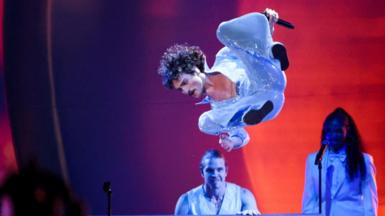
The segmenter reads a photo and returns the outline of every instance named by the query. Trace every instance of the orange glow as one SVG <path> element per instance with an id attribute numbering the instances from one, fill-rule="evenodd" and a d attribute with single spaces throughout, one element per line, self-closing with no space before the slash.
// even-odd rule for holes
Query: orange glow
<path id="1" fill-rule="evenodd" d="M 288 78 L 288 85 L 286 91 L 286 103 L 280 115 L 274 120 L 248 129 L 251 135 L 251 143 L 243 150 L 245 161 L 255 195 L 262 213 L 297 213 L 301 211 L 301 204 L 304 179 L 305 159 L 308 154 L 318 150 L 320 140 L 321 126 L 325 116 L 338 106 L 344 107 L 355 119 L 365 143 L 366 150 L 373 155 L 377 169 L 377 177 L 379 200 L 383 200 L 385 195 L 383 182 L 385 182 L 385 152 L 382 146 L 385 141 L 384 135 L 385 113 L 385 66 L 383 62 L 385 55 L 383 51 L 385 47 L 385 19 L 378 16 L 373 16 L 370 11 L 371 3 L 361 2 L 333 2 L 333 10 L 329 10 L 331 2 L 305 1 L 301 4 L 285 4 L 281 1 L 248 1 L 244 0 L 239 3 L 239 14 L 254 11 L 261 11 L 267 7 L 277 10 L 283 19 L 293 22 L 297 28 L 293 31 L 280 27 L 275 27 L 274 39 L 285 43 L 288 49 L 291 65 L 286 74 Z M 379 215 L 385 212 L 385 205 L 380 202 Z M 361 8 L 368 8 L 366 12 Z"/>

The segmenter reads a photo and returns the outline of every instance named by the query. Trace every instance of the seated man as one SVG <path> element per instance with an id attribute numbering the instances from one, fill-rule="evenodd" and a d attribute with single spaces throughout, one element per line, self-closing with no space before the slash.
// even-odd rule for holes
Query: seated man
<path id="1" fill-rule="evenodd" d="M 162 78 L 163 83 L 167 88 L 178 90 L 187 95 L 197 98 L 206 97 L 200 104 L 210 103 L 212 109 L 202 114 L 199 119 L 199 129 L 205 133 L 219 136 L 219 143 L 227 151 L 243 147 L 249 140 L 249 136 L 244 128 L 245 126 L 254 125 L 273 119 L 278 115 L 284 105 L 284 92 L 286 85 L 286 77 L 284 71 L 289 65 L 285 47 L 279 42 L 272 41 L 273 24 L 278 20 L 278 14 L 271 10 L 265 10 L 266 15 L 259 13 L 250 13 L 222 23 L 218 26 L 217 37 L 224 46 L 217 54 L 214 65 L 208 69 L 205 56 L 198 46 L 175 45 L 167 49 L 162 58 L 160 66 L 158 71 Z"/>
<path id="2" fill-rule="evenodd" d="M 257 207 L 255 199 L 252 193 L 248 190 L 232 183 L 226 182 L 227 170 L 228 172 L 224 157 L 218 150 L 208 150 L 203 156 L 201 160 L 200 171 L 204 181 L 203 185 L 200 185 L 181 195 L 177 202 L 175 210 L 175 215 L 217 215 L 246 214 L 255 215 L 260 213 Z"/>

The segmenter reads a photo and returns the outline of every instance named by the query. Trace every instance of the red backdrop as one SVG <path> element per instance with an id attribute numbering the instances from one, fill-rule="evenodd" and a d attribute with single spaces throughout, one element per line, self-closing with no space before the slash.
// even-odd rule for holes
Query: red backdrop
<path id="1" fill-rule="evenodd" d="M 377 172 L 377 178 L 380 206 L 379 215 L 385 215 L 384 197 L 385 167 L 384 133 L 385 115 L 385 19 L 384 15 L 385 1 L 292 1 L 288 2 L 276 1 L 249 1 L 245 0 L 240 2 L 239 15 L 260 8 L 270 7 L 279 11 L 282 18 L 286 18 L 294 23 L 297 28 L 293 31 L 277 27 L 275 33 L 275 39 L 284 42 L 288 48 L 292 64 L 286 74 L 288 78 L 288 84 L 286 92 L 286 103 L 280 115 L 273 121 L 250 128 L 252 142 L 244 149 L 245 161 L 251 181 L 261 209 L 264 213 L 287 212 L 296 212 L 301 208 L 300 204 L 303 187 L 304 162 L 307 154 L 319 148 L 321 127 L 325 116 L 338 106 L 344 107 L 355 119 L 365 143 L 366 150 L 374 156 Z"/>

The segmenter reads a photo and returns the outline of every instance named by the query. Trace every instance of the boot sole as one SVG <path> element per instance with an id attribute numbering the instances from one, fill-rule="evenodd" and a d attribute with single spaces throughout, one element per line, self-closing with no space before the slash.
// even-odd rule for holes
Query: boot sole
<path id="1" fill-rule="evenodd" d="M 259 110 L 253 109 L 249 111 L 244 115 L 243 120 L 246 124 L 250 125 L 254 125 L 260 123 L 266 115 L 270 113 L 273 109 L 273 104 L 271 101 L 267 101 Z"/>
<path id="2" fill-rule="evenodd" d="M 282 44 L 275 44 L 272 48 L 272 53 L 274 58 L 279 60 L 281 64 L 281 70 L 285 71 L 286 70 L 287 70 L 289 66 L 289 62 L 286 49 Z"/>

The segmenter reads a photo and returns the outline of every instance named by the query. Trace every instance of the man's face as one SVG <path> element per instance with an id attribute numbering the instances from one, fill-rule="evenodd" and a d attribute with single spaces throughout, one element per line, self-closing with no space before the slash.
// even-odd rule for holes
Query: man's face
<path id="1" fill-rule="evenodd" d="M 348 129 L 345 125 L 343 120 L 335 118 L 331 120 L 324 125 L 324 132 L 325 138 L 328 143 L 329 147 L 337 151 L 341 149 L 345 144 L 345 142 L 347 135 Z"/>
<path id="2" fill-rule="evenodd" d="M 223 158 L 208 158 L 203 161 L 203 165 L 204 165 L 201 171 L 202 176 L 204 179 L 204 184 L 209 187 L 214 189 L 217 188 L 221 187 L 225 185 L 225 181 L 227 174 L 227 168 L 225 164 L 225 162 Z"/>
<path id="3" fill-rule="evenodd" d="M 204 78 L 201 73 L 202 72 L 195 72 L 194 74 L 190 74 L 182 73 L 178 76 L 178 78 L 172 81 L 172 82 L 174 89 L 181 91 L 183 94 L 191 96 L 197 98 L 199 98 L 203 95 L 204 91 Z"/>

